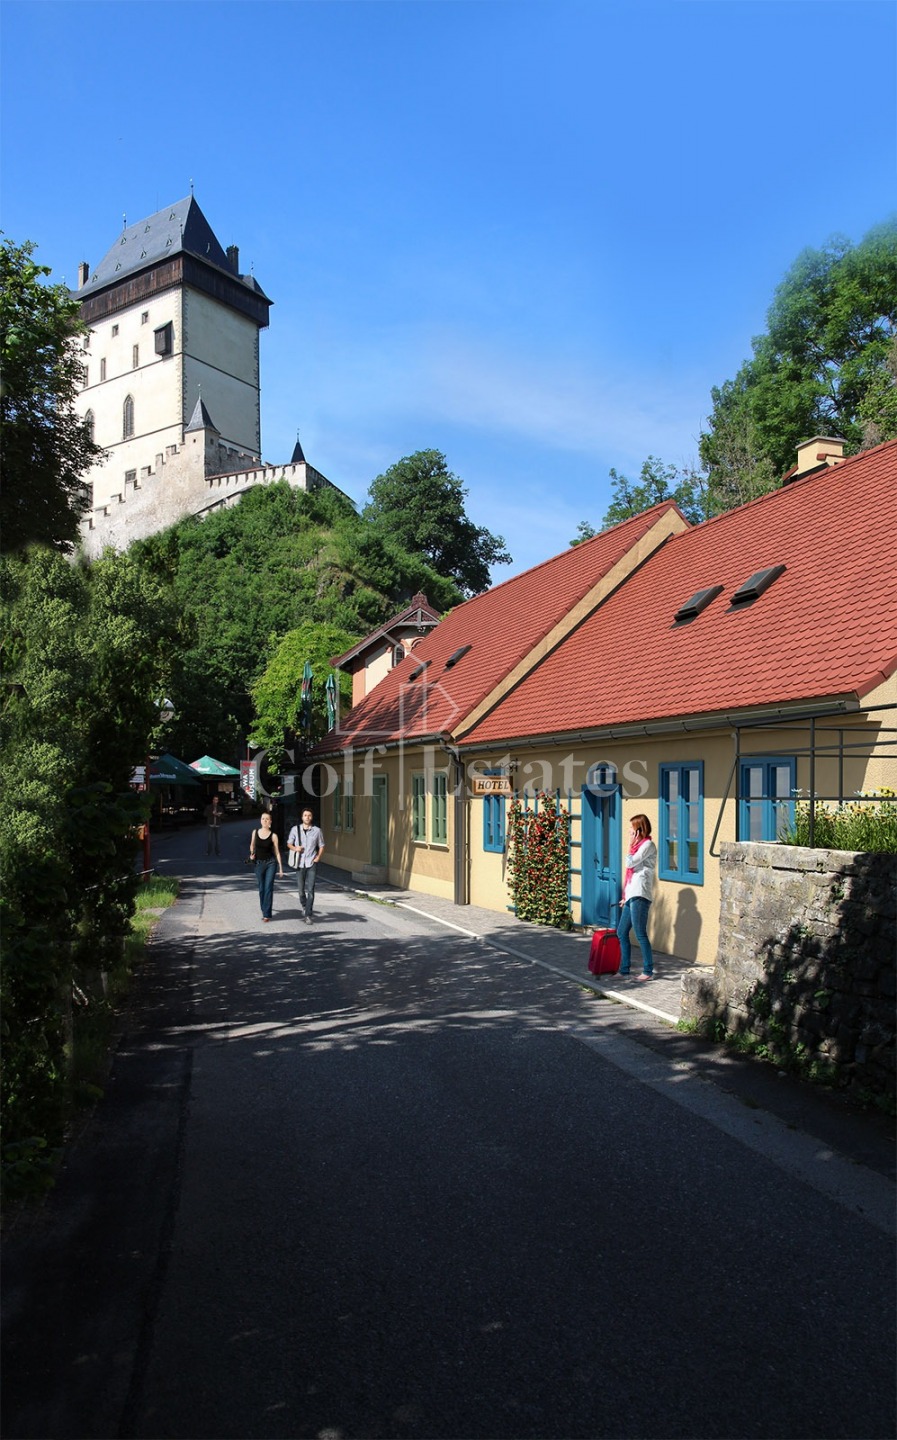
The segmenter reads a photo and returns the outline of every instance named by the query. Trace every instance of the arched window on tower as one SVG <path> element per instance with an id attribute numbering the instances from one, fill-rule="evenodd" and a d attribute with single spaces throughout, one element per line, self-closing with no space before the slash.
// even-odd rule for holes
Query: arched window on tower
<path id="1" fill-rule="evenodd" d="M 95 439 L 95 421 L 94 412 L 88 409 L 85 415 L 84 420 L 85 426 L 88 434 L 89 440 L 93 443 Z"/>
<path id="2" fill-rule="evenodd" d="M 123 410 L 123 439 L 133 438 L 134 433 L 134 403 L 132 395 L 128 395 L 124 401 Z"/>

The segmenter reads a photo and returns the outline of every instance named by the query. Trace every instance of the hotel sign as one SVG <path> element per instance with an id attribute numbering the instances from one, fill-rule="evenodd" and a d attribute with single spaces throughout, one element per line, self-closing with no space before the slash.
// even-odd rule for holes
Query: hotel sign
<path id="1" fill-rule="evenodd" d="M 485 776 L 479 775 L 471 778 L 471 788 L 473 796 L 481 796 L 494 795 L 512 798 L 513 793 L 511 780 L 509 776 Z"/>

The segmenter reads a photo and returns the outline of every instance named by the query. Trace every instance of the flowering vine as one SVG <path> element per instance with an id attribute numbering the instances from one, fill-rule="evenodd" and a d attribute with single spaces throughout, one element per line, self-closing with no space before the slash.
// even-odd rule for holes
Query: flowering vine
<path id="1" fill-rule="evenodd" d="M 508 821 L 508 881 L 517 916 L 521 919 L 571 930 L 573 923 L 568 894 L 570 817 L 568 812 L 550 792 L 541 791 L 536 798 L 536 808 L 530 809 L 515 796 L 510 803 Z"/>

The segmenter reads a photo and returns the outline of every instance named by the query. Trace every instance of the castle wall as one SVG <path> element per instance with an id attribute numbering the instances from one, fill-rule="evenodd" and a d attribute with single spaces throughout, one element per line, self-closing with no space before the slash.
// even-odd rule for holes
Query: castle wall
<path id="1" fill-rule="evenodd" d="M 207 475 L 205 466 L 214 459 L 218 465 L 244 463 L 250 458 L 214 440 L 207 444 L 208 431 L 189 431 L 185 445 L 173 445 L 156 455 L 152 466 L 141 467 L 136 480 L 123 485 L 120 490 L 111 494 L 106 504 L 96 507 L 81 527 L 81 546 L 88 559 L 96 558 L 108 547 L 122 551 L 135 540 L 143 539 L 191 515 L 201 516 L 236 503 L 250 487 L 285 480 L 296 489 L 309 490 L 332 484 L 308 464 L 264 465 L 256 462 L 248 468 L 234 468 L 229 471 Z"/>

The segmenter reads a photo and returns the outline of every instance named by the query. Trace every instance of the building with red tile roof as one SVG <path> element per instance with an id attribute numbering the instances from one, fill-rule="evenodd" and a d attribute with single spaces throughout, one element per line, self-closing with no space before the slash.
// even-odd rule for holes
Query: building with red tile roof
<path id="1" fill-rule="evenodd" d="M 897 440 L 842 460 L 840 442 L 815 438 L 801 447 L 797 466 L 777 491 L 693 527 L 670 502 L 654 507 L 457 607 L 353 709 L 316 751 L 331 774 L 330 858 L 356 872 L 370 868 L 397 883 L 504 910 L 508 905 L 505 797 L 481 794 L 476 778 L 489 770 L 504 790 L 533 805 L 540 791 L 557 795 L 571 814 L 570 909 L 574 923 L 586 926 L 612 923 L 625 868 L 624 819 L 635 810 L 650 815 L 659 849 L 659 882 L 651 924 L 657 948 L 712 964 L 719 932 L 718 844 L 723 839 L 775 840 L 802 790 L 830 802 L 897 784 L 895 745 L 888 744 L 897 705 L 897 535 L 892 518 L 897 487 Z"/>

